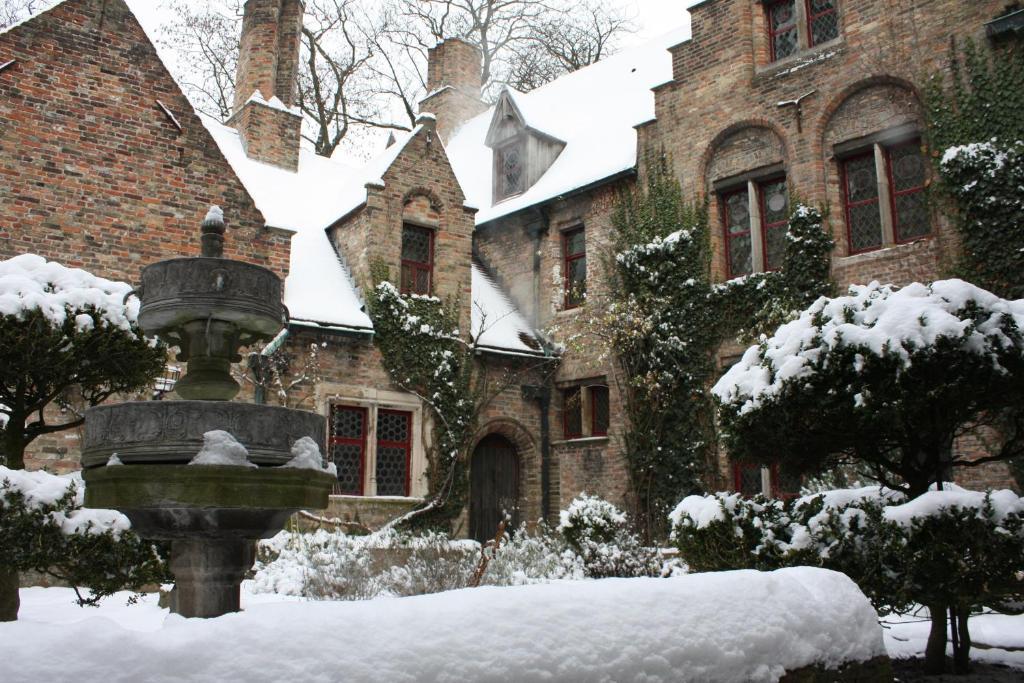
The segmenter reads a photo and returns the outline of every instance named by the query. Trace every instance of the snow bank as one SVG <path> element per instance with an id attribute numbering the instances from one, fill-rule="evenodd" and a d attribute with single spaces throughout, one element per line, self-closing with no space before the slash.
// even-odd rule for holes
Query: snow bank
<path id="1" fill-rule="evenodd" d="M 5 680 L 146 681 L 332 681 L 530 681 L 553 680 L 627 681 L 777 681 L 785 671 L 815 664 L 835 667 L 846 661 L 861 661 L 886 654 L 875 612 L 851 580 L 842 574 L 813 568 L 792 568 L 769 573 L 746 571 L 699 574 L 667 579 L 613 579 L 503 588 L 485 587 L 417 597 L 360 602 L 276 604 L 211 620 L 168 618 L 159 632 L 139 632 L 99 618 L 61 626 L 22 621 L 0 625 L 0 641 L 11 648 L 0 661 L 0 678 Z M 53 657 L 53 642 L 75 642 L 74 657 Z M 338 641 L 324 640 L 324 634 L 334 634 Z"/>
<path id="2" fill-rule="evenodd" d="M 23 318 L 27 312 L 39 310 L 53 326 L 62 326 L 71 315 L 79 332 L 91 329 L 95 323 L 94 316 L 111 326 L 128 331 L 137 319 L 140 301 L 132 296 L 126 304 L 124 299 L 132 290 L 130 285 L 97 277 L 81 269 L 72 269 L 34 254 L 24 254 L 0 262 L 0 315 L 11 315 Z"/>
<path id="3" fill-rule="evenodd" d="M 221 430 L 214 430 L 203 433 L 203 446 L 197 454 L 188 464 L 193 465 L 219 465 L 253 467 L 257 467 L 257 465 L 248 460 L 248 450 L 228 432 Z"/>
<path id="4" fill-rule="evenodd" d="M 750 347 L 739 361 L 717 382 L 711 391 L 724 403 L 742 403 L 740 414 L 753 410 L 781 391 L 786 382 L 810 375 L 822 356 L 837 348 L 857 348 L 876 356 L 893 355 L 909 368 L 913 351 L 933 345 L 941 338 L 954 340 L 967 351 L 988 356 L 998 365 L 997 354 L 1014 343 L 1002 330 L 1008 318 L 1024 329 L 1024 300 L 1008 301 L 962 280 L 952 279 L 925 285 L 916 282 L 899 289 L 874 282 L 866 286 L 852 285 L 847 296 L 819 299 L 795 320 L 780 327 L 773 336 L 759 345 Z M 865 360 L 858 355 L 859 371 Z"/>

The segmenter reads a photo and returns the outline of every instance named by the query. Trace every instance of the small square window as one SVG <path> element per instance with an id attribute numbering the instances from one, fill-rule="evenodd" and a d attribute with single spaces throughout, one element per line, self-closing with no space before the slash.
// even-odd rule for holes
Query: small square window
<path id="1" fill-rule="evenodd" d="M 566 388 L 562 392 L 563 429 L 566 440 L 589 437 L 604 437 L 608 435 L 610 420 L 610 399 L 608 386 L 599 383 Z"/>
<path id="2" fill-rule="evenodd" d="M 587 266 L 585 241 L 585 232 L 583 228 L 578 228 L 563 234 L 563 274 L 565 294 L 564 299 L 564 309 L 570 309 L 580 306 L 585 302 L 586 294 L 586 280 Z"/>
<path id="3" fill-rule="evenodd" d="M 795 54 L 799 48 L 796 0 L 776 0 L 765 3 L 771 55 L 771 61 L 776 61 Z"/>
<path id="4" fill-rule="evenodd" d="M 432 275 L 434 240 L 433 230 L 412 225 L 403 225 L 401 253 L 401 276 L 400 291 L 404 294 L 430 295 L 432 286 Z"/>

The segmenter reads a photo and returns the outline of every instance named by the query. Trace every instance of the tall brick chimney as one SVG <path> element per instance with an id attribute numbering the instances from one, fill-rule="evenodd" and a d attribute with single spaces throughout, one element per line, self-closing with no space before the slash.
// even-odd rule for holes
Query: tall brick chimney
<path id="1" fill-rule="evenodd" d="M 292 108 L 296 103 L 297 76 L 304 5 L 303 0 L 247 0 L 244 9 L 236 83 L 234 112 L 228 123 L 239 131 L 244 149 L 250 158 L 294 171 L 298 166 L 302 116 Z"/>
<path id="2" fill-rule="evenodd" d="M 451 38 L 440 43 L 428 51 L 428 94 L 420 103 L 420 111 L 434 113 L 437 119 L 437 132 L 443 142 L 447 143 L 452 134 L 461 124 L 485 110 L 487 106 L 481 99 L 480 94 L 482 83 L 481 54 L 478 48 L 459 38 Z"/>

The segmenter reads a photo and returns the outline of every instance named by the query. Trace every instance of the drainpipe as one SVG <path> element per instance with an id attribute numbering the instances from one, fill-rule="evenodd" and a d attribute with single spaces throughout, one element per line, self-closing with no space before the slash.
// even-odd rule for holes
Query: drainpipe
<path id="1" fill-rule="evenodd" d="M 549 515 L 551 499 L 550 470 L 551 451 L 550 424 L 549 416 L 551 399 L 551 390 L 549 386 L 533 385 L 522 386 L 522 394 L 525 399 L 537 401 L 540 414 L 541 498 L 542 516 L 546 521 Z"/>

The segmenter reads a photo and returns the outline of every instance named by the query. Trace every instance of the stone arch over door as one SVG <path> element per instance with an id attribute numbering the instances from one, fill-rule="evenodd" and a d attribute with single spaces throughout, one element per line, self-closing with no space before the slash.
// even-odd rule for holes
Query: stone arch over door
<path id="1" fill-rule="evenodd" d="M 519 457 L 513 443 L 501 434 L 493 433 L 480 440 L 474 449 L 470 466 L 469 523 L 469 536 L 482 543 L 494 537 L 500 523 L 506 517 L 510 518 L 509 530 L 514 529 L 520 521 L 520 470 Z"/>
<path id="2" fill-rule="evenodd" d="M 498 435 L 506 439 L 514 447 L 518 466 L 518 500 L 516 504 L 520 522 L 532 522 L 544 516 L 545 512 L 541 508 L 542 499 L 541 490 L 541 470 L 539 450 L 533 434 L 520 421 L 507 417 L 498 417 L 488 421 L 479 428 L 472 441 L 473 447 L 470 451 L 470 478 L 473 467 L 472 456 L 476 454 L 478 445 L 491 436 Z M 471 504 L 467 506 L 466 512 L 472 515 Z M 493 538 L 496 527 L 490 531 L 489 537 Z M 552 466 L 552 478 L 556 477 L 555 467 Z"/>

